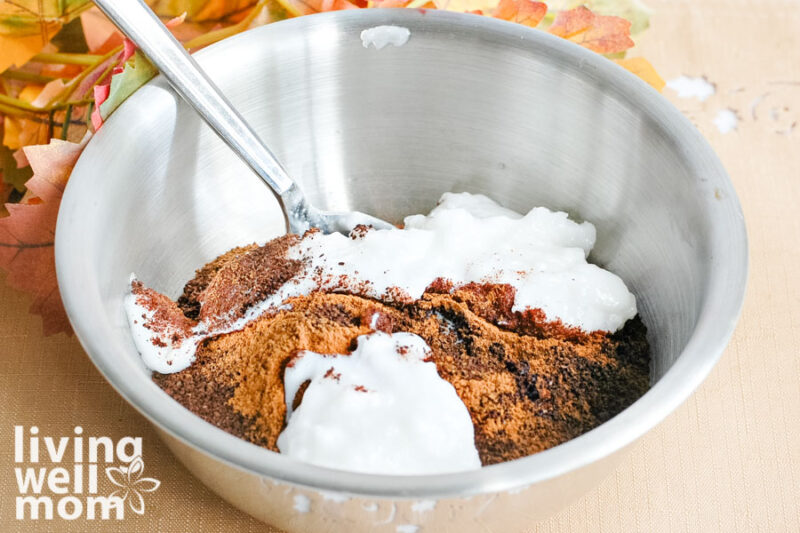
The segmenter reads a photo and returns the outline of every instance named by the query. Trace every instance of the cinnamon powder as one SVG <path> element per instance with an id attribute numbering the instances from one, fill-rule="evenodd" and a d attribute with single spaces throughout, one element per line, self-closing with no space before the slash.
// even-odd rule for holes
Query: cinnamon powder
<path id="1" fill-rule="evenodd" d="M 284 368 L 297 351 L 308 350 L 325 354 L 345 354 L 353 351 L 357 337 L 379 329 L 386 332 L 401 331 L 418 334 L 429 345 L 440 376 L 451 383 L 469 411 L 475 428 L 475 442 L 483 464 L 491 464 L 529 455 L 567 441 L 610 419 L 641 396 L 649 387 L 649 357 L 645 328 L 637 316 L 616 333 L 586 332 L 547 320 L 539 309 L 524 313 L 512 312 L 514 293 L 509 285 L 471 284 L 456 289 L 446 280 L 437 280 L 417 302 L 389 304 L 349 294 L 317 293 L 288 300 L 291 308 L 265 315 L 249 323 L 244 329 L 204 341 L 197 351 L 195 363 L 183 371 L 169 375 L 154 374 L 154 381 L 175 399 L 206 420 L 235 435 L 278 452 L 275 442 L 285 425 Z M 178 304 L 188 318 L 211 316 L 214 308 L 236 309 L 240 313 L 276 290 L 301 267 L 285 257 L 285 251 L 298 237 L 286 236 L 272 241 L 265 246 L 234 249 L 200 270 L 188 284 Z M 301 402 L 303 388 L 292 403 Z"/>

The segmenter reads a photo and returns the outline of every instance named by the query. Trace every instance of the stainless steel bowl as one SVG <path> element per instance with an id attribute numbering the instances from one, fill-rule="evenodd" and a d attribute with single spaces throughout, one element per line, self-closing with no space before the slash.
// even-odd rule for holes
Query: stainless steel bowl
<path id="1" fill-rule="evenodd" d="M 316 206 L 339 210 L 357 209 L 391 219 L 429 210 L 443 191 L 483 192 L 516 211 L 543 204 L 595 223 L 599 234 L 593 259 L 623 277 L 635 293 L 653 348 L 652 389 L 630 408 L 598 428 L 556 448 L 515 461 L 461 474 L 397 477 L 348 473 L 307 465 L 239 440 L 194 416 L 153 384 L 135 349 L 123 314 L 122 299 L 131 271 L 156 289 L 175 296 L 197 267 L 233 246 L 269 239 L 282 231 L 282 216 L 273 197 L 160 78 L 129 98 L 92 140 L 74 170 L 62 202 L 57 231 L 56 257 L 60 289 L 73 326 L 86 351 L 111 385 L 156 425 L 177 457 L 205 483 L 237 507 L 278 527 L 296 531 L 413 531 L 468 530 L 484 525 L 503 531 L 517 530 L 548 514 L 599 482 L 629 444 L 657 424 L 692 392 L 716 363 L 736 324 L 746 284 L 747 250 L 744 222 L 734 190 L 710 147 L 688 121 L 650 87 L 608 60 L 544 32 L 480 16 L 418 10 L 358 10 L 303 17 L 256 29 L 199 52 L 198 59 L 302 184 Z M 382 23 L 409 27 L 412 38 L 403 47 L 363 48 L 359 35 L 362 30 Z"/>

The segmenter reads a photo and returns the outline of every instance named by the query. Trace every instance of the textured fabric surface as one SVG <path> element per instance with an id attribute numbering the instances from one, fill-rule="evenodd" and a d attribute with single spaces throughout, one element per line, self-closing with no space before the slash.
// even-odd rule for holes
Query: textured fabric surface
<path id="1" fill-rule="evenodd" d="M 637 51 L 649 58 L 667 80 L 681 75 L 704 76 L 716 86 L 716 94 L 704 102 L 679 98 L 668 88 L 664 92 L 709 138 L 728 170 L 741 199 L 747 221 L 751 250 L 751 276 L 742 318 L 730 346 L 703 386 L 662 424 L 635 444 L 618 469 L 600 486 L 544 522 L 529 525 L 529 532 L 622 531 L 800 531 L 800 307 L 800 127 L 800 47 L 800 1 L 648 0 L 655 13 Z M 28 314 L 29 298 L 6 287 L 0 275 L 0 531 L 236 531 L 240 533 L 272 530 L 229 506 L 190 475 L 163 446 L 143 417 L 122 400 L 95 370 L 75 338 L 61 335 L 43 339 L 39 318 Z M 143 436 L 146 475 L 158 477 L 163 483 L 157 491 L 146 495 L 146 513 L 120 523 L 75 521 L 21 522 L 14 519 L 14 498 L 17 492 L 13 471 L 13 425 L 39 426 L 46 435 L 69 435 L 76 424 L 83 427 L 86 435 Z M 732 109 L 740 119 L 736 131 L 721 134 L 713 122 L 719 110 Z"/>

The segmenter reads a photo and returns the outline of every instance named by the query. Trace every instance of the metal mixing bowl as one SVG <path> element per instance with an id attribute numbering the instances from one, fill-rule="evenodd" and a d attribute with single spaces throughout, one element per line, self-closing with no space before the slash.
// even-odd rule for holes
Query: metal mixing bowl
<path id="1" fill-rule="evenodd" d="M 621 276 L 636 294 L 652 347 L 652 389 L 627 410 L 596 429 L 558 447 L 518 460 L 460 474 L 398 477 L 349 473 L 303 464 L 231 436 L 196 417 L 153 384 L 134 347 L 121 304 L 131 272 L 156 289 L 176 297 L 196 268 L 233 246 L 269 239 L 281 233 L 283 220 L 273 196 L 159 78 L 136 92 L 103 126 L 81 156 L 64 195 L 57 226 L 56 259 L 61 292 L 77 336 L 100 371 L 125 398 L 155 424 L 177 457 L 199 478 L 232 504 L 269 523 L 293 531 L 410 531 L 469 530 L 485 525 L 501 531 L 514 531 L 546 515 L 600 482 L 626 447 L 673 411 L 704 379 L 724 349 L 738 317 L 746 283 L 747 255 L 745 227 L 735 192 L 710 147 L 690 123 L 648 85 L 601 56 L 540 31 L 485 17 L 423 10 L 357 10 L 310 16 L 269 25 L 226 40 L 197 54 L 197 58 L 304 187 L 315 206 L 339 210 L 357 209 L 396 221 L 407 214 L 429 211 L 443 191 L 481 192 L 520 212 L 541 204 L 595 223 L 599 236 L 592 259 Z M 382 23 L 409 27 L 412 38 L 403 47 L 363 48 L 359 35 L 362 30 Z"/>

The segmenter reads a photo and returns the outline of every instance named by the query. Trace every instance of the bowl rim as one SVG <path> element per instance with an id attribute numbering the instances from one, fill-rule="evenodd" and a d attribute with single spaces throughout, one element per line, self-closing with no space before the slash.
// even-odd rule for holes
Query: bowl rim
<path id="1" fill-rule="evenodd" d="M 257 40 L 261 33 L 304 31 L 318 25 L 359 25 L 366 27 L 392 23 L 413 28 L 439 24 L 457 32 L 482 32 L 485 36 L 553 55 L 558 61 L 590 66 L 592 75 L 602 79 L 652 119 L 676 142 L 676 146 L 694 166 L 704 168 L 703 179 L 724 193 L 726 209 L 715 209 L 717 223 L 725 225 L 726 244 L 712 242 L 715 261 L 709 269 L 706 297 L 692 335 L 674 364 L 641 398 L 618 415 L 594 429 L 556 447 L 526 457 L 465 472 L 430 475 L 397 476 L 348 472 L 307 464 L 244 441 L 200 419 L 177 402 L 166 405 L 162 398 L 147 394 L 114 365 L 101 340 L 93 334 L 92 319 L 80 316 L 78 302 L 84 297 L 76 283 L 68 283 L 78 267 L 66 246 L 62 244 L 70 222 L 60 212 L 57 224 L 55 252 L 57 275 L 64 305 L 78 340 L 102 375 L 123 398 L 159 428 L 189 446 L 237 469 L 296 485 L 363 496 L 398 498 L 444 498 L 515 490 L 564 475 L 621 450 L 662 421 L 696 389 L 717 362 L 732 335 L 743 304 L 748 272 L 747 234 L 739 201 L 725 170 L 707 141 L 673 105 L 640 79 L 600 55 L 548 33 L 490 17 L 442 11 L 401 9 L 359 9 L 317 14 L 272 23 L 226 39 L 195 54 L 199 62 L 247 40 Z M 80 167 L 100 142 L 111 142 L 108 125 L 93 138 L 82 155 L 65 190 L 62 205 L 79 202 L 70 191 L 80 178 Z M 135 106 L 140 90 L 123 105 Z M 167 87 L 161 75 L 150 83 Z"/>

